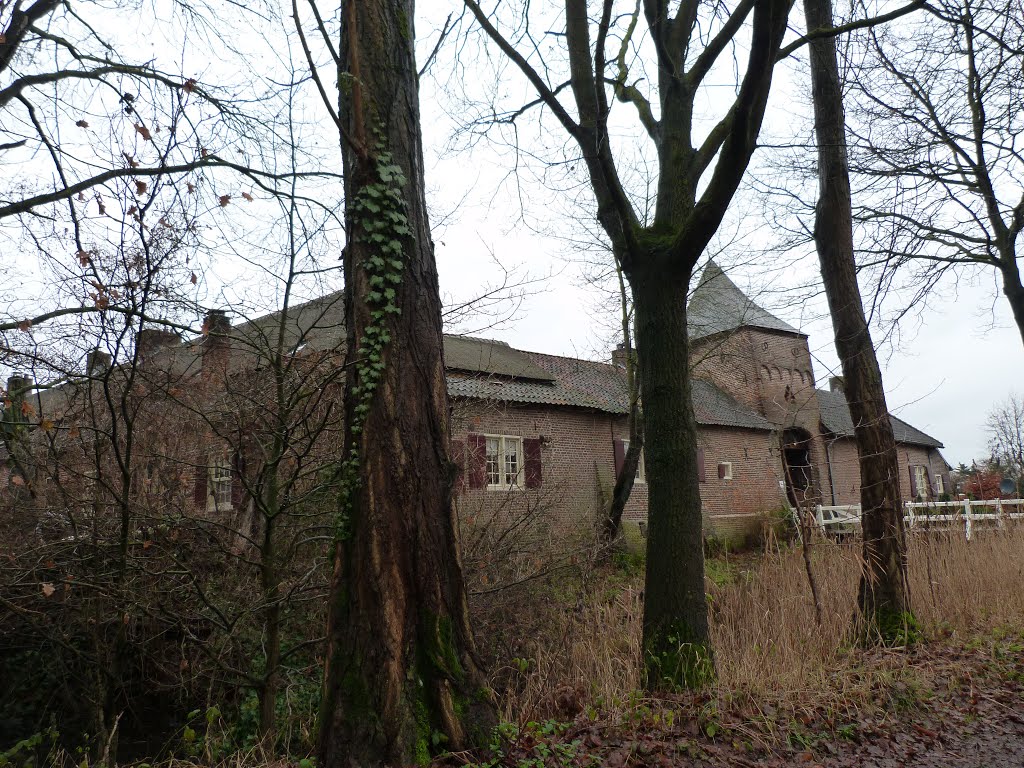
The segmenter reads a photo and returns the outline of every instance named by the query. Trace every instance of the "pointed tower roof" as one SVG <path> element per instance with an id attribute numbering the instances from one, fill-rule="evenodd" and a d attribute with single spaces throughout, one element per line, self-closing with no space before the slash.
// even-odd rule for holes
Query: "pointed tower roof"
<path id="1" fill-rule="evenodd" d="M 704 270 L 697 287 L 688 303 L 688 336 L 694 340 L 743 327 L 754 327 L 805 336 L 800 331 L 757 305 L 740 290 L 714 261 L 710 260 Z"/>

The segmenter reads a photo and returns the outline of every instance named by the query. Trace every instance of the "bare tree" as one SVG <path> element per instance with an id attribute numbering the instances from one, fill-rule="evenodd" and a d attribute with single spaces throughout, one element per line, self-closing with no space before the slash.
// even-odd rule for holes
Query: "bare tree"
<path id="1" fill-rule="evenodd" d="M 496 6 L 492 11 L 474 0 L 465 0 L 478 26 L 523 76 L 538 99 L 526 108 L 504 110 L 503 119 L 513 122 L 534 104 L 546 107 L 574 143 L 596 202 L 596 215 L 632 289 L 641 394 L 646 424 L 645 447 L 649 497 L 649 529 L 644 624 L 644 661 L 650 688 L 697 687 L 714 676 L 704 590 L 701 510 L 697 478 L 696 428 L 690 396 L 685 296 L 695 264 L 717 230 L 753 154 L 788 17 L 789 3 L 784 0 L 752 0 L 710 7 L 698 2 L 683 2 L 673 10 L 668 2 L 647 2 L 619 10 L 613 0 L 603 2 L 594 18 L 583 0 L 566 0 L 564 16 L 550 20 L 560 31 L 538 46 L 531 23 L 534 6 Z M 657 155 L 655 206 L 639 210 L 622 180 L 610 119 L 615 99 L 630 106 Z M 750 41 L 736 94 L 706 134 L 695 123 L 695 98 L 743 29 Z M 652 83 L 644 80 L 644 66 L 658 73 Z M 646 34 L 636 32 L 642 15 Z"/>
<path id="2" fill-rule="evenodd" d="M 940 0 L 902 23 L 871 30 L 859 36 L 851 51 L 850 108 L 851 163 L 859 188 L 855 216 L 863 225 L 865 239 L 860 265 L 874 268 L 881 289 L 911 285 L 915 295 L 903 306 L 919 306 L 945 274 L 994 269 L 1020 332 L 1024 338 L 1024 287 L 1020 278 L 1018 243 L 1024 224 L 1024 200 L 1020 191 L 1024 176 L 1020 138 L 1024 122 L 1024 87 L 1020 75 L 1024 35 L 1024 11 L 1019 0 Z"/>
<path id="3" fill-rule="evenodd" d="M 989 445 L 993 457 L 998 459 L 1005 474 L 1015 482 L 1018 492 L 1024 483 L 1024 399 L 1013 393 L 1002 403 L 996 406 L 989 412 L 987 424 L 990 440 Z"/>
<path id="4" fill-rule="evenodd" d="M 809 41 L 816 141 L 818 149 L 819 197 L 813 231 L 845 382 L 844 390 L 855 428 L 860 468 L 863 541 L 863 567 L 857 600 L 868 637 L 880 637 L 884 643 L 906 637 L 906 624 L 912 621 L 906 559 L 906 546 L 895 439 L 887 409 L 881 374 L 861 300 L 855 259 L 852 214 L 852 197 L 846 147 L 843 99 L 834 37 L 823 37 Z M 803 0 L 808 31 L 834 28 L 831 0 Z"/>

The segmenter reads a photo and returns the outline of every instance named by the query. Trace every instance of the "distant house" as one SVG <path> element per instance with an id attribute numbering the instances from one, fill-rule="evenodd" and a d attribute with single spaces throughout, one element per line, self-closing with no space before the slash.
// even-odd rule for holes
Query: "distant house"
<path id="1" fill-rule="evenodd" d="M 798 502 L 844 504 L 859 502 L 859 472 L 853 426 L 839 380 L 828 391 L 816 388 L 807 336 L 753 303 L 713 262 L 705 270 L 689 304 L 693 406 L 698 426 L 700 489 L 708 534 L 731 538 L 759 536 L 763 514 Z M 489 340 L 446 335 L 444 348 L 452 410 L 452 445 L 457 471 L 457 502 L 463 520 L 478 526 L 494 520 L 501 530 L 541 526 L 556 535 L 593 530 L 607 504 L 628 443 L 628 391 L 621 361 L 597 362 L 520 350 Z M 174 334 L 152 335 L 137 342 L 147 345 L 140 368 L 163 372 L 162 391 L 175 392 L 190 425 L 187 456 L 176 457 L 178 469 L 179 496 L 205 511 L 233 507 L 240 515 L 251 493 L 261 489 L 259 433 L 250 423 L 265 416 L 265 409 L 227 413 L 234 403 L 258 403 L 258 383 L 267 364 L 263 351 L 277 336 L 280 313 L 229 328 L 222 313 L 212 313 L 206 322 L 214 332 L 204 338 L 184 343 Z M 343 303 L 338 293 L 290 309 L 284 323 L 289 359 L 310 361 L 302 370 L 329 377 L 344 344 Z M 894 417 L 892 421 L 899 449 L 902 498 L 939 498 L 949 490 L 948 469 L 939 452 L 942 443 Z M 31 397 L 34 416 L 70 430 L 67 387 Z M 337 424 L 314 414 L 317 430 L 328 424 L 319 445 L 304 444 L 302 456 L 327 458 L 337 447 Z M 642 521 L 647 515 L 646 475 L 642 461 L 625 517 Z M 315 407 L 324 413 L 339 391 L 332 378 Z M 217 444 L 204 449 L 200 435 L 218 432 Z M 208 418 L 206 403 L 217 402 L 216 424 Z M 224 445 L 230 435 L 239 435 L 236 445 Z M 320 433 L 307 429 L 307 443 Z M 177 450 L 161 441 L 164 454 Z"/>

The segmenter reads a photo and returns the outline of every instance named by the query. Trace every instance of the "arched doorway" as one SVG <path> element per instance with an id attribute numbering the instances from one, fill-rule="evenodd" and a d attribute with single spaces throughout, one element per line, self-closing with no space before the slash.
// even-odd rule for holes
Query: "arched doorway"
<path id="1" fill-rule="evenodd" d="M 807 502 L 813 494 L 813 481 L 810 446 L 811 436 L 806 430 L 794 428 L 785 430 L 782 436 L 782 455 L 785 474 L 786 489 L 789 502 L 794 506 Z"/>

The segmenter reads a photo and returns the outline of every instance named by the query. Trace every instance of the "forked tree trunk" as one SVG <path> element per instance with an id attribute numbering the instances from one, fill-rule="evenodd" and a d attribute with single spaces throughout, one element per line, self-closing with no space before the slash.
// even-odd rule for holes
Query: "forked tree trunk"
<path id="1" fill-rule="evenodd" d="M 860 463 L 863 540 L 863 567 L 857 599 L 866 640 L 879 639 L 888 643 L 904 640 L 912 620 L 906 560 L 906 545 L 896 446 L 885 400 L 880 369 L 869 332 L 856 275 L 852 228 L 852 199 L 845 134 L 845 121 L 834 37 L 824 37 L 809 43 L 820 185 L 814 235 L 845 383 L 845 392 L 854 425 Z M 831 0 L 803 0 L 808 30 L 833 28 Z"/>
<path id="2" fill-rule="evenodd" d="M 424 764 L 436 749 L 461 750 L 487 734 L 494 717 L 494 706 L 476 662 L 459 555 L 452 497 L 454 466 L 450 458 L 446 384 L 442 356 L 441 310 L 435 262 L 424 199 L 417 77 L 414 59 L 414 0 L 362 0 L 343 4 L 340 86 L 348 241 L 344 257 L 349 370 L 346 403 L 346 443 L 341 452 L 344 495 L 332 581 L 324 696 L 320 722 L 319 765 L 326 767 Z M 385 336 L 379 356 L 366 340 Z"/>
<path id="3" fill-rule="evenodd" d="M 645 458 L 647 471 L 649 508 L 659 513 L 649 515 L 643 629 L 645 668 L 648 689 L 699 688 L 714 678 L 705 592 L 701 504 L 698 482 L 696 424 L 692 406 L 686 315 L 686 300 L 689 275 L 656 268 L 631 274 L 640 383 L 645 425 Z"/>

